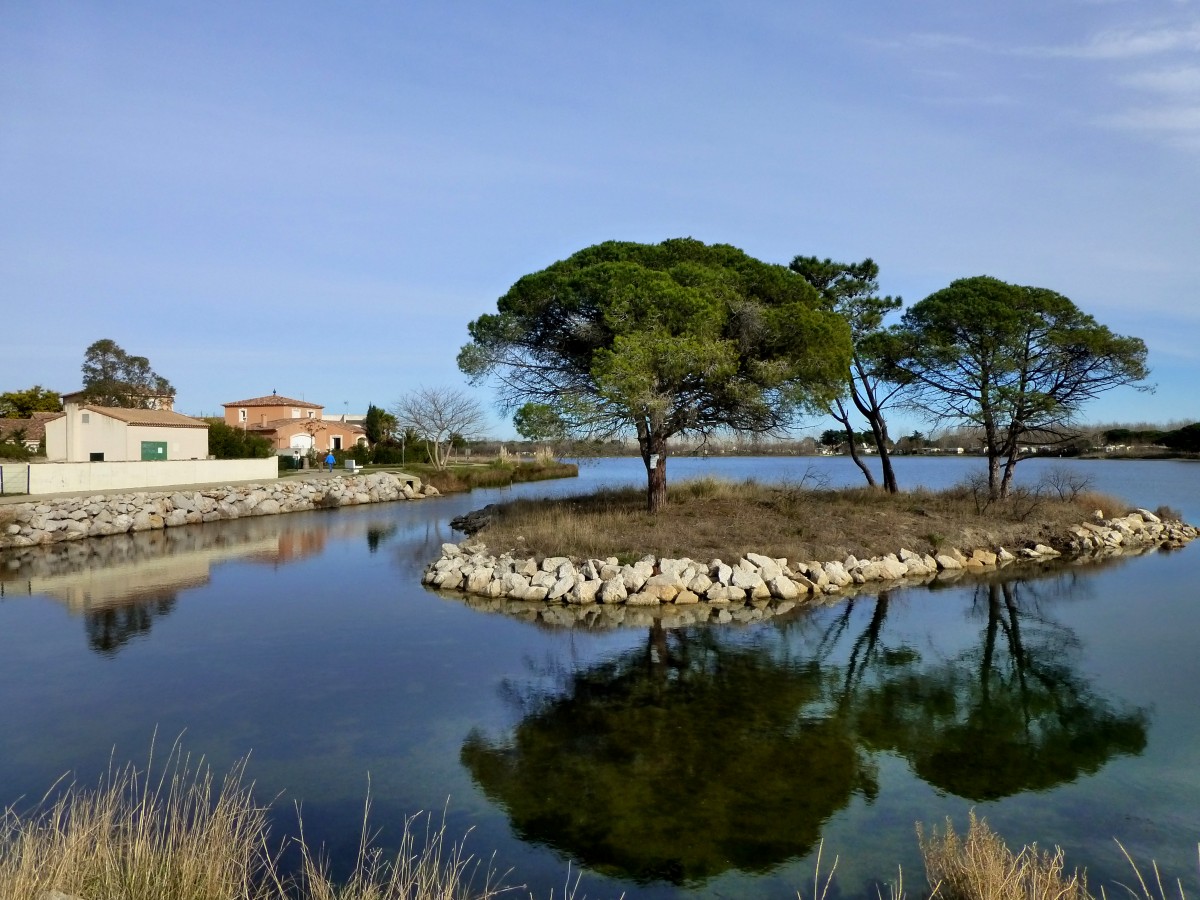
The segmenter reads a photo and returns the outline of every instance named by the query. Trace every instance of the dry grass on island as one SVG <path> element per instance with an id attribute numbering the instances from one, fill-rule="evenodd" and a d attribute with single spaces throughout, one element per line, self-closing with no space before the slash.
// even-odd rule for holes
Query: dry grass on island
<path id="1" fill-rule="evenodd" d="M 831 489 L 805 484 L 764 484 L 752 481 L 734 483 L 707 477 L 669 485 L 667 506 L 656 514 L 647 513 L 643 489 L 602 490 L 591 495 L 542 500 L 518 500 L 502 505 L 479 536 L 491 553 L 604 559 L 615 555 L 623 564 L 647 556 L 733 561 L 749 552 L 796 561 L 824 561 L 879 556 L 905 549 L 931 555 L 950 548 L 1015 548 L 1063 534 L 1070 526 L 1093 520 L 1098 510 L 1106 519 L 1129 511 L 1129 502 L 1091 490 L 1085 481 L 1066 473 L 1053 473 L 1036 487 L 1016 489 L 1006 501 L 989 502 L 985 484 L 969 483 L 938 492 L 920 488 L 893 495 L 868 487 Z"/>

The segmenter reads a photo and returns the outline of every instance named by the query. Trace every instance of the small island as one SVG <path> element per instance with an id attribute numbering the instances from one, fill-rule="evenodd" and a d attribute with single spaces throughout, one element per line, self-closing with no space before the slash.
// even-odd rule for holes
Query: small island
<path id="1" fill-rule="evenodd" d="M 422 577 L 427 587 L 466 595 L 473 604 L 517 614 L 532 613 L 555 624 L 621 622 L 631 607 L 653 616 L 681 618 L 688 623 L 746 621 L 785 612 L 802 603 L 819 603 L 893 585 L 944 582 L 1024 563 L 1100 562 L 1116 557 L 1184 546 L 1200 533 L 1166 507 L 1156 513 L 1080 487 L 1049 495 L 1046 486 L 1017 490 L 1003 503 L 993 503 L 968 484 L 940 492 L 922 490 L 895 494 L 873 489 L 812 490 L 786 485 L 737 484 L 708 478 L 674 485 L 670 503 L 653 515 L 639 510 L 640 492 L 631 489 L 602 491 L 591 496 L 493 505 L 455 520 L 454 526 L 473 535 L 461 544 L 447 543 Z"/>

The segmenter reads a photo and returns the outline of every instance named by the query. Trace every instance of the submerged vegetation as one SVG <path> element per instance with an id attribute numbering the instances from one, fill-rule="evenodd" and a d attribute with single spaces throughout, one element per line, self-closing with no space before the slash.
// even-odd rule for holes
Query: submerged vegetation
<path id="1" fill-rule="evenodd" d="M 465 900 L 525 894 L 524 886 L 509 883 L 491 864 L 465 851 L 463 843 L 448 839 L 445 824 L 427 813 L 406 819 L 399 845 L 390 855 L 374 844 L 366 806 L 357 857 L 346 879 L 334 881 L 325 851 L 307 846 L 301 825 L 298 836 L 274 846 L 268 828 L 268 808 L 255 802 L 241 763 L 219 780 L 203 762 L 195 765 L 176 746 L 160 771 L 127 766 L 109 771 L 94 788 L 58 785 L 32 811 L 5 810 L 0 830 L 0 896 L 17 900 L 66 897 L 87 900 Z M 973 812 L 966 835 L 960 837 L 948 820 L 943 831 L 916 828 L 928 883 L 912 896 L 960 900 L 1003 900 L 1019 898 L 1093 900 L 1083 871 L 1067 872 L 1064 851 L 1044 852 L 1032 844 L 1015 853 Z M 1113 895 L 1155 900 L 1186 899 L 1182 881 L 1165 882 L 1155 865 L 1147 878 L 1129 856 L 1134 886 L 1115 885 Z M 825 898 L 835 884 L 837 863 L 822 877 L 819 856 L 813 895 Z M 895 900 L 908 896 L 901 877 L 878 892 Z M 299 864 L 287 873 L 280 861 L 285 849 L 298 850 Z M 577 895 L 579 875 L 563 889 L 566 899 Z"/>

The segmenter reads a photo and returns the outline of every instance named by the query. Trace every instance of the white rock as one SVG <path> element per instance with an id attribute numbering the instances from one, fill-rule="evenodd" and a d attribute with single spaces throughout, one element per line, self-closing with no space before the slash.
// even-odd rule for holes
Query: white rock
<path id="1" fill-rule="evenodd" d="M 599 601 L 606 604 L 613 603 L 618 603 L 626 599 L 628 592 L 624 581 L 619 578 L 614 578 L 604 582 L 597 594 Z"/>
<path id="2" fill-rule="evenodd" d="M 800 595 L 800 591 L 794 582 L 786 577 L 780 575 L 771 579 L 767 584 L 771 596 L 784 600 L 794 600 Z"/>
<path id="3" fill-rule="evenodd" d="M 575 576 L 571 575 L 558 578 L 551 586 L 545 598 L 552 601 L 566 596 L 576 584 Z"/>

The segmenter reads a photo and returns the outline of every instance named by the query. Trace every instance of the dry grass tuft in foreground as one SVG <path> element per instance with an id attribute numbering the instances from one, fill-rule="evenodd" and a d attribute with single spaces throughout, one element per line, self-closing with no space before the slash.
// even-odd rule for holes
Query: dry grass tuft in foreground
<path id="1" fill-rule="evenodd" d="M 941 835 L 935 829 L 927 837 L 919 825 L 917 831 L 928 880 L 934 895 L 945 900 L 1092 900 L 1084 874 L 1078 871 L 1066 873 L 1063 850 L 1056 847 L 1053 853 L 1040 850 L 1036 844 L 1027 846 L 1015 855 L 972 810 L 966 837 L 959 837 L 948 819 Z"/>
<path id="2" fill-rule="evenodd" d="M 457 900 L 461 898 L 491 898 L 512 889 L 493 883 L 494 870 L 489 868 L 482 874 L 483 886 L 477 890 L 471 887 L 480 875 L 481 861 L 465 853 L 462 844 L 448 841 L 444 818 L 435 829 L 431 815 L 416 815 L 405 820 L 399 849 L 394 857 L 388 858 L 373 843 L 368 827 L 370 803 L 369 798 L 364 810 L 359 848 L 353 869 L 348 879 L 343 882 L 334 881 L 329 875 L 329 860 L 321 853 L 314 854 L 301 836 L 299 842 L 302 858 L 301 871 L 297 879 L 301 888 L 299 896 L 307 900 Z M 424 835 L 419 839 L 418 829 L 424 822 Z"/>
<path id="3" fill-rule="evenodd" d="M 216 897 L 247 898 L 261 896 L 256 886 L 272 862 L 263 845 L 266 829 L 264 810 L 252 803 L 248 787 L 241 783 L 242 767 L 237 767 L 218 785 L 203 764 L 195 770 L 177 748 L 157 777 L 129 766 L 109 772 L 94 790 L 70 784 L 27 816 L 6 809 L 0 835 L 0 897 L 38 898 L 53 890 L 85 898 L 121 897 L 130 900 L 209 900 Z"/>
<path id="4" fill-rule="evenodd" d="M 218 784 L 203 763 L 194 767 L 175 745 L 160 773 L 151 777 L 153 759 L 144 773 L 130 765 L 109 772 L 93 790 L 68 785 L 27 815 L 6 809 L 0 827 L 0 896 L 8 900 L 38 900 L 59 895 L 97 900 L 488 900 L 525 889 L 501 884 L 494 871 L 463 851 L 462 843 L 448 843 L 444 815 L 439 825 L 427 814 L 406 819 L 398 852 L 390 858 L 374 845 L 369 824 L 370 801 L 365 806 L 357 860 L 347 880 L 334 882 L 324 853 L 307 847 L 301 822 L 299 873 L 288 878 L 279 874 L 278 855 L 268 848 L 267 810 L 254 804 L 240 764 Z M 916 829 L 930 887 L 925 896 L 945 900 L 1094 900 L 1081 873 L 1066 873 L 1061 850 L 1045 854 L 1032 845 L 1015 854 L 973 812 L 965 839 L 947 822 L 943 834 Z M 1186 900 L 1181 883 L 1168 892 L 1156 865 L 1149 884 L 1127 853 L 1137 887 L 1118 885 L 1125 895 L 1139 900 Z M 823 877 L 819 853 L 812 896 L 824 900 L 833 888 L 838 860 Z M 887 889 L 888 900 L 904 900 L 903 872 Z M 580 882 L 568 873 L 562 900 L 573 900 Z"/>
<path id="5" fill-rule="evenodd" d="M 1067 873 L 1063 851 L 1057 846 L 1053 853 L 1039 850 L 1036 844 L 1025 846 L 1015 855 L 988 825 L 971 810 L 967 834 L 961 837 L 948 819 L 943 834 L 934 829 L 927 837 L 919 823 L 917 831 L 921 854 L 925 865 L 928 888 L 918 895 L 929 900 L 1096 900 L 1096 896 L 1089 892 L 1085 874 L 1077 869 Z M 1187 900 L 1181 880 L 1173 882 L 1170 889 L 1165 885 L 1156 864 L 1151 863 L 1152 877 L 1148 882 L 1136 863 L 1118 842 L 1134 875 L 1136 886 L 1115 883 L 1116 894 L 1137 900 Z M 821 873 L 822 845 L 818 850 L 811 900 L 826 900 L 833 886 L 838 861 L 836 856 L 828 873 Z M 906 900 L 903 870 L 898 870 L 896 880 L 875 888 L 878 900 Z M 1099 900 L 1107 900 L 1109 894 L 1101 887 Z M 803 893 L 797 892 L 797 900 L 804 900 Z"/>
<path id="6" fill-rule="evenodd" d="M 277 855 L 268 848 L 267 810 L 253 802 L 241 763 L 218 784 L 203 763 L 194 767 L 175 745 L 160 773 L 153 774 L 153 758 L 144 773 L 131 765 L 110 771 L 95 789 L 70 784 L 53 792 L 28 814 L 6 809 L 0 826 L 0 897 L 10 900 L 38 900 L 58 894 L 90 900 L 456 900 L 492 898 L 509 889 L 493 884 L 493 871 L 484 871 L 482 887 L 473 886 L 481 866 L 457 844 L 447 842 L 444 823 L 435 829 L 430 816 L 408 818 L 396 858 L 388 859 L 371 844 L 365 817 L 358 861 L 346 883 L 331 881 L 323 853 L 311 851 L 300 836 L 301 871 L 293 878 L 280 875 Z M 415 829 L 425 821 L 423 838 Z"/>
<path id="7" fill-rule="evenodd" d="M 654 516 L 646 512 L 642 489 L 601 490 L 591 495 L 545 500 L 520 500 L 504 505 L 480 537 L 495 554 L 509 549 L 522 555 L 561 555 L 582 558 L 616 557 L 625 563 L 648 555 L 732 560 L 751 552 L 805 562 L 881 555 L 902 549 L 935 554 L 944 548 L 1018 547 L 1030 540 L 1046 541 L 1102 511 L 1105 518 L 1124 513 L 1129 507 L 1124 501 L 1084 490 L 1063 497 L 1049 490 L 1020 490 L 1009 501 L 991 502 L 971 483 L 938 492 L 920 489 L 893 495 L 867 487 L 830 490 L 804 484 L 737 483 L 704 478 L 670 485 L 667 507 Z"/>

